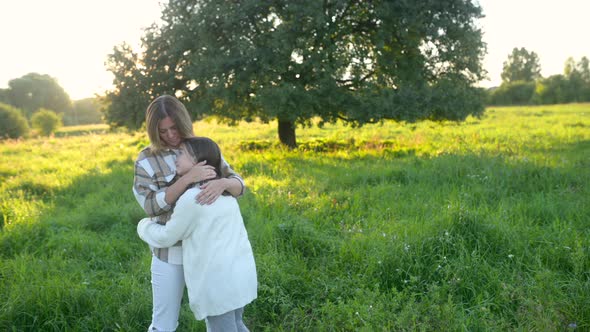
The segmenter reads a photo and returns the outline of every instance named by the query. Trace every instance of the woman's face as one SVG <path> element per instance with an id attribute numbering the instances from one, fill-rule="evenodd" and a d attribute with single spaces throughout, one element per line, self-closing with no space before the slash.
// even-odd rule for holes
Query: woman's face
<path id="1" fill-rule="evenodd" d="M 182 144 L 179 154 L 176 159 L 175 166 L 176 164 L 176 173 L 181 176 L 185 174 L 196 164 L 193 159 L 193 158 L 187 150 L 184 144 L 183 146 Z"/>
<path id="2" fill-rule="evenodd" d="M 158 127 L 160 138 L 165 144 L 167 146 L 171 148 L 178 148 L 181 142 L 181 139 L 179 131 L 176 125 L 170 117 L 167 117 L 159 121 Z"/>

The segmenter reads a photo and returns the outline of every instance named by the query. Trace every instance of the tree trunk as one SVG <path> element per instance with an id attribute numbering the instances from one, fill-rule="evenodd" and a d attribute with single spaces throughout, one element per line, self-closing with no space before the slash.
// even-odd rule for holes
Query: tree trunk
<path id="1" fill-rule="evenodd" d="M 296 148 L 297 144 L 296 143 L 295 128 L 295 124 L 291 121 L 285 121 L 278 119 L 278 129 L 279 139 L 282 144 L 290 148 Z"/>

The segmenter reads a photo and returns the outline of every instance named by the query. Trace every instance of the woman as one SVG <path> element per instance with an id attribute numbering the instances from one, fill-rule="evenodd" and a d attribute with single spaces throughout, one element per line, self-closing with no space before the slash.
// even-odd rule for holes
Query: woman
<path id="1" fill-rule="evenodd" d="M 158 223 L 165 224 L 169 219 L 176 201 L 189 185 L 209 179 L 213 179 L 216 175 L 213 167 L 202 162 L 194 166 L 183 176 L 177 177 L 175 170 L 176 155 L 183 140 L 194 136 L 192 122 L 184 105 L 173 96 L 163 95 L 152 101 L 146 111 L 146 123 L 147 133 L 151 144 L 140 152 L 136 160 L 133 192 L 138 202 L 148 215 L 156 219 Z M 185 285 L 182 262 L 182 252 L 181 241 L 168 248 L 152 248 L 152 259 L 151 270 L 153 301 L 152 321 L 148 331 L 175 331 L 177 327 L 181 301 Z M 198 204 L 211 204 L 225 191 L 236 197 L 243 193 L 244 185 L 242 180 L 222 158 L 221 168 L 222 178 L 212 180 L 200 186 L 201 191 L 196 198 Z"/>
<path id="2" fill-rule="evenodd" d="M 198 205 L 193 198 L 201 190 L 197 187 L 187 190 L 178 200 L 174 211 L 166 225 L 161 225 L 147 217 L 138 224 L 137 230 L 140 237 L 150 245 L 156 247 L 167 247 L 182 239 L 183 243 L 183 251 L 184 273 L 188 291 L 190 306 L 196 318 L 200 320 L 206 318 L 207 330 L 213 332 L 229 332 L 248 331 L 242 320 L 243 307 L 257 297 L 257 279 L 253 254 L 237 201 L 233 196 L 223 196 L 210 205 Z M 214 167 L 218 177 L 220 173 L 221 154 L 217 144 L 208 138 L 194 137 L 184 141 L 181 153 L 176 161 L 177 173 L 183 175 L 200 162 L 205 160 Z"/>

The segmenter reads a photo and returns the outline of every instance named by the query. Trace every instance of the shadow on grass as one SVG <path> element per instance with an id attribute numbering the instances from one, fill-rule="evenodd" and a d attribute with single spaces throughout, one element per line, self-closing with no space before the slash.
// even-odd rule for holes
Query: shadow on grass
<path id="1" fill-rule="evenodd" d="M 133 161 L 110 161 L 102 174 L 89 173 L 75 179 L 68 187 L 57 190 L 49 188 L 45 185 L 28 182 L 11 189 L 22 193 L 25 198 L 44 201 L 47 207 L 31 222 L 12 224 L 9 230 L 0 229 L 0 284 L 0 295 L 8 305 L 0 311 L 0 330 L 62 330 L 85 331 L 103 330 L 105 326 L 112 326 L 116 330 L 137 331 L 146 329 L 151 319 L 150 255 L 148 246 L 136 235 L 136 222 L 147 216 L 137 203 L 132 193 L 133 171 Z M 180 320 L 183 327 L 193 331 L 204 326 L 202 322 L 196 322 L 186 303 L 183 307 Z"/>
<path id="2" fill-rule="evenodd" d="M 133 163 L 129 161 L 115 161 L 108 164 L 108 171 L 99 174 L 89 173 L 76 179 L 66 188 L 54 190 L 28 183 L 14 190 L 22 191 L 29 200 L 44 200 L 46 208 L 29 221 L 12 224 L 9 229 L 0 229 L 0 284 L 0 294 L 5 304 L 0 312 L 0 330 L 44 330 L 63 331 L 102 330 L 106 326 L 118 327 L 123 330 L 141 330 L 148 326 L 151 313 L 148 257 L 150 249 L 136 236 L 135 223 L 145 215 L 137 204 L 131 191 L 133 168 Z"/>
<path id="3" fill-rule="evenodd" d="M 264 209 L 264 221 L 271 230 L 254 245 L 262 259 L 281 265 L 282 273 L 266 265 L 263 271 L 273 276 L 264 281 L 259 298 L 254 305 L 263 322 L 282 322 L 290 316 L 295 327 L 304 322 L 291 317 L 293 308 L 306 308 L 307 316 L 320 315 L 314 305 L 325 303 L 351 304 L 353 312 L 361 305 L 376 306 L 374 297 L 362 303 L 354 289 L 364 289 L 402 298 L 406 295 L 424 304 L 441 305 L 448 299 L 459 312 L 492 300 L 493 312 L 471 312 L 475 321 L 495 320 L 503 327 L 514 328 L 532 316 L 544 324 L 545 315 L 562 317 L 549 323 L 560 329 L 574 319 L 590 324 L 590 314 L 569 301 L 571 297 L 581 301 L 584 287 L 584 271 L 590 268 L 590 258 L 585 248 L 587 229 L 586 215 L 590 212 L 583 202 L 589 193 L 586 185 L 590 180 L 590 170 L 573 167 L 568 162 L 558 167 L 547 167 L 501 155 L 444 155 L 425 158 L 414 156 L 397 157 L 385 153 L 381 156 L 369 155 L 352 160 L 328 155 L 290 155 L 283 159 L 281 168 L 265 163 L 264 159 L 253 158 L 242 165 L 245 179 L 266 176 L 275 179 L 287 179 L 278 186 L 270 181 L 271 188 L 257 188 L 259 209 Z M 546 153 L 586 161 L 590 153 L 590 142 L 582 142 L 551 147 Z M 563 282 L 578 286 L 567 295 L 556 295 L 550 286 L 527 286 L 543 271 L 547 271 Z M 520 308 L 532 302 L 549 307 L 543 312 Z M 246 206 L 245 214 L 257 215 Z M 392 315 L 404 310 L 397 308 Z"/>
<path id="4" fill-rule="evenodd" d="M 29 222 L 13 225 L 8 233 L 2 234 L 0 242 L 0 257 L 9 258 L 23 252 L 45 256 L 50 256 L 51 252 L 46 250 L 47 238 L 57 230 L 85 230 L 97 233 L 108 232 L 111 228 L 123 225 L 130 228 L 134 222 L 143 217 L 143 212 L 137 204 L 131 191 L 133 170 L 131 162 L 118 161 L 109 163 L 107 173 L 99 174 L 89 173 L 74 180 L 70 186 L 58 190 L 45 184 L 26 181 L 9 190 L 20 193 L 26 200 L 43 201 L 48 208 L 40 212 L 37 222 Z M 10 216 L 5 215 L 6 223 L 11 223 Z"/>
<path id="5" fill-rule="evenodd" d="M 566 167 L 551 168 L 512 160 L 504 156 L 452 155 L 424 158 L 410 154 L 369 155 L 350 160 L 324 154 L 290 155 L 281 161 L 285 167 L 266 164 L 264 160 L 247 160 L 239 171 L 246 178 L 269 177 L 286 182 L 248 193 L 239 201 L 248 230 L 259 232 L 251 235 L 259 273 L 259 298 L 246 309 L 246 320 L 254 323 L 251 328 L 322 327 L 346 324 L 351 330 L 403 325 L 404 310 L 435 311 L 433 315 L 414 315 L 407 321 L 444 319 L 442 313 L 426 306 L 450 306 L 450 314 L 467 315 L 465 309 L 484 305 L 492 311 L 473 310 L 468 313 L 473 321 L 498 321 L 504 327 L 518 328 L 526 315 L 543 316 L 530 303 L 541 305 L 565 322 L 576 320 L 581 325 L 590 323 L 588 313 L 568 303 L 572 298 L 582 300 L 578 279 L 590 266 L 587 252 L 578 249 L 585 243 L 575 230 L 584 230 L 588 210 L 580 204 L 588 194 L 589 170 Z M 144 216 L 131 193 L 133 162 L 117 161 L 108 165 L 108 173 L 79 176 L 68 188 L 55 191 L 28 182 L 20 188 L 32 199 L 45 199 L 53 205 L 39 217 L 39 222 L 16 225 L 8 232 L 0 231 L 0 259 L 12 262 L 0 270 L 0 295 L 10 303 L 0 319 L 19 329 L 44 329 L 43 322 L 53 321 L 57 330 L 92 330 L 118 323 L 122 330 L 137 330 L 149 324 L 150 311 L 147 248 L 135 235 L 135 223 Z M 540 270 L 549 271 L 557 283 L 573 285 L 566 295 L 556 295 L 536 284 L 535 273 Z M 572 156 L 583 162 L 590 153 L 590 142 L 551 147 L 547 152 L 553 155 Z M 44 287 L 53 289 L 46 281 L 62 280 L 64 289 L 50 294 L 35 293 Z M 383 311 L 356 321 L 354 313 L 370 306 Z M 189 327 L 194 321 L 185 305 L 180 325 Z M 10 283 L 11 277 L 24 271 L 25 276 Z M 572 227 L 575 232 L 565 233 L 560 227 Z M 19 259 L 32 266 L 15 266 Z M 552 327 L 565 326 L 557 320 Z M 37 266 L 49 266 L 40 273 Z M 402 303 L 413 303 L 414 309 Z M 68 286 L 77 291 L 68 293 Z"/>

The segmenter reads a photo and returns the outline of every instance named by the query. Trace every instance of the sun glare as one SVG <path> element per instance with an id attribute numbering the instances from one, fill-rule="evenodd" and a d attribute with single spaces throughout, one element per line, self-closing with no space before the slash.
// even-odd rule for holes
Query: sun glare
<path id="1" fill-rule="evenodd" d="M 122 1 L 114 0 L 92 1 L 58 0 L 54 1 L 7 1 L 0 2 L 0 12 L 6 13 L 0 21 L 0 31 L 11 31 L 15 33 L 1 33 L 0 38 L 1 45 L 10 45 L 10 53 L 3 49 L 0 65 L 0 88 L 5 88 L 10 80 L 32 72 L 47 74 L 57 79 L 60 84 L 74 100 L 92 96 L 103 91 L 111 86 L 112 76 L 106 69 L 104 64 L 108 54 L 112 52 L 114 46 L 125 41 L 132 45 L 138 44 L 144 28 L 160 19 L 161 8 L 158 0 L 130 0 Z"/>
<path id="2" fill-rule="evenodd" d="M 585 43 L 588 27 L 586 21 L 586 16 L 590 9 L 590 3 L 583 0 L 563 0 L 557 3 L 531 0 L 512 1 L 508 0 L 479 0 L 486 17 L 481 21 L 488 53 L 485 59 L 485 63 L 490 81 L 481 83 L 485 86 L 492 86 L 500 84 L 503 63 L 511 52 L 514 47 L 524 47 L 529 51 L 533 51 L 539 55 L 543 77 L 563 73 L 564 64 L 567 58 L 571 56 L 578 60 L 583 56 L 590 57 L 590 44 Z"/>

